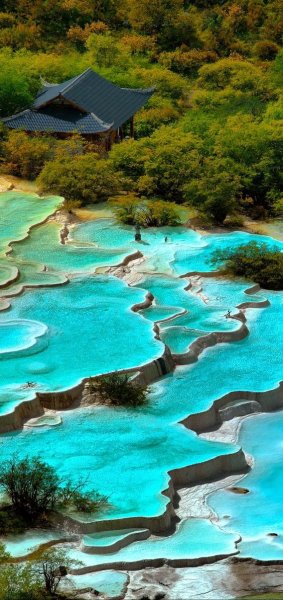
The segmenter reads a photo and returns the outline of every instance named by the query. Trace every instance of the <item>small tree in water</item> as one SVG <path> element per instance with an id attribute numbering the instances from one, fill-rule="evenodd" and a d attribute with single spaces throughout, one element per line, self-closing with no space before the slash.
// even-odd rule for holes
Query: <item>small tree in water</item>
<path id="1" fill-rule="evenodd" d="M 113 373 L 109 375 L 99 377 L 90 381 L 90 386 L 91 392 L 97 393 L 101 400 L 110 403 L 115 406 L 136 407 L 142 405 L 146 402 L 149 389 L 148 387 L 144 387 L 136 383 L 132 383 L 129 376 L 126 374 Z"/>
<path id="2" fill-rule="evenodd" d="M 19 461 L 15 455 L 10 461 L 1 467 L 0 474 L 0 485 L 10 500 L 16 513 L 22 516 L 27 522 L 34 521 L 40 517 L 45 513 L 59 506 L 70 506 L 79 511 L 86 512 L 96 512 L 107 505 L 107 498 L 99 494 L 95 491 L 89 491 L 85 492 L 83 488 L 85 482 L 81 481 L 76 484 L 69 482 L 63 482 L 55 472 L 54 468 L 45 463 L 39 457 L 25 458 Z"/>
<path id="3" fill-rule="evenodd" d="M 268 289 L 283 290 L 283 254 L 279 248 L 269 246 L 265 243 L 258 243 L 254 240 L 246 244 L 243 244 L 235 248 L 226 248 L 222 250 L 216 250 L 211 257 L 210 262 L 229 274 L 246 278 L 256 282 L 262 287 Z"/>
<path id="4" fill-rule="evenodd" d="M 36 519 L 42 514 L 54 507 L 59 486 L 60 480 L 53 468 L 42 461 L 38 458 L 25 458 L 18 462 L 15 456 L 9 462 L 2 466 L 0 474 L 0 484 L 8 496 L 17 512 L 22 515 L 28 520 Z"/>

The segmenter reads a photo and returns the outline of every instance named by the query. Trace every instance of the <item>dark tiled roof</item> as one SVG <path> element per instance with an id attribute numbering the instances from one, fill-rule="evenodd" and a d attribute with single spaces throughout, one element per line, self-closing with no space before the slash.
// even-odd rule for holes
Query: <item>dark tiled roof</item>
<path id="1" fill-rule="evenodd" d="M 83 113 L 70 107 L 51 105 L 38 111 L 34 110 L 26 110 L 13 116 L 3 120 L 8 127 L 14 129 L 20 129 L 33 132 L 40 131 L 48 132 L 69 133 L 76 131 L 80 133 L 91 134 L 106 132 L 111 128 L 112 124 L 105 123 L 91 113 Z"/>
<path id="2" fill-rule="evenodd" d="M 38 108 L 44 104 L 55 98 L 59 96 L 63 89 L 75 82 L 78 78 L 78 75 L 60 84 L 51 84 L 44 82 L 43 87 L 39 92 L 36 99 L 33 104 L 33 108 Z"/>
<path id="3" fill-rule="evenodd" d="M 124 123 L 138 111 L 147 101 L 153 93 L 153 88 L 144 90 L 121 88 L 115 85 L 99 75 L 91 69 L 88 69 L 80 75 L 58 85 L 45 84 L 43 88 L 38 95 L 32 107 L 38 109 L 60 96 L 71 102 L 82 110 L 88 113 L 92 113 L 104 122 L 109 123 L 113 123 L 113 128 L 116 129 Z"/>

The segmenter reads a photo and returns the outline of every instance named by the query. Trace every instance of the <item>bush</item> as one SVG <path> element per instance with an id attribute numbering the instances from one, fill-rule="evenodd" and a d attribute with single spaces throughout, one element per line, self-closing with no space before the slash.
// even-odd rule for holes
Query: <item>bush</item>
<path id="1" fill-rule="evenodd" d="M 165 107 L 154 107 L 146 109 L 140 111 L 136 117 L 135 124 L 135 130 L 138 137 L 142 137 L 151 135 L 154 131 L 160 127 L 161 125 L 170 123 L 176 120 L 179 116 L 179 112 L 174 108 L 169 106 Z"/>
<path id="2" fill-rule="evenodd" d="M 242 227 L 243 227 L 244 223 L 244 219 L 242 215 L 238 214 L 233 214 L 231 215 L 225 219 L 224 224 L 225 226 L 233 228 Z"/>
<path id="3" fill-rule="evenodd" d="M 13 458 L 2 466 L 0 474 L 0 485 L 11 501 L 16 513 L 28 520 L 36 519 L 46 511 L 52 509 L 55 504 L 60 481 L 53 468 L 46 464 L 37 458 L 32 459 L 26 458 L 19 461 Z"/>
<path id="4" fill-rule="evenodd" d="M 2 465 L 0 473 L 0 485 L 10 500 L 17 515 L 19 515 L 28 522 L 35 521 L 45 513 L 53 509 L 57 506 L 68 505 L 80 506 L 80 510 L 84 509 L 88 511 L 97 510 L 101 505 L 106 503 L 107 499 L 99 495 L 95 492 L 88 492 L 84 493 L 82 489 L 83 484 L 81 481 L 76 485 L 71 485 L 70 482 L 64 483 L 58 476 L 53 468 L 37 457 L 18 460 L 14 456 L 7 464 Z"/>
<path id="5" fill-rule="evenodd" d="M 0 72 L 0 112 L 1 118 L 9 116 L 31 105 L 33 99 L 29 83 L 24 75 L 8 66 L 4 67 L 0 64 L 1 67 Z"/>
<path id="6" fill-rule="evenodd" d="M 280 198 L 274 203 L 273 208 L 273 214 L 277 217 L 283 217 L 283 198 Z"/>
<path id="7" fill-rule="evenodd" d="M 51 192 L 63 196 L 68 200 L 80 201 L 82 205 L 99 202 L 118 192 L 119 180 L 118 176 L 114 171 L 108 161 L 104 159 L 100 159 L 97 154 L 89 152 L 81 155 L 59 157 L 51 161 L 46 163 L 37 181 L 41 192 Z"/>
<path id="8" fill-rule="evenodd" d="M 137 223 L 137 208 L 139 204 L 138 198 L 132 194 L 131 195 L 118 197 L 110 200 L 110 204 L 113 209 L 117 219 L 119 222 L 128 225 L 133 225 Z"/>
<path id="9" fill-rule="evenodd" d="M 280 49 L 280 47 L 275 43 L 269 40 L 264 40 L 256 43 L 253 50 L 255 55 L 258 59 L 264 60 L 271 61 L 275 59 Z"/>
<path id="10" fill-rule="evenodd" d="M 28 179 L 34 179 L 38 176 L 46 162 L 53 157 L 56 144 L 55 138 L 40 135 L 30 136 L 24 132 L 18 131 L 10 131 L 8 137 L 2 146 L 3 160 L 4 171 L 10 174 Z"/>
<path id="11" fill-rule="evenodd" d="M 192 76 L 197 74 L 199 68 L 204 64 L 216 62 L 217 58 L 218 58 L 216 52 L 205 50 L 191 49 L 186 48 L 179 48 L 171 52 L 165 52 L 160 55 L 159 60 L 160 63 L 176 72 Z"/>
<path id="12" fill-rule="evenodd" d="M 0 29 L 12 27 L 16 22 L 15 16 L 9 13 L 4 12 L 0 12 Z"/>
<path id="13" fill-rule="evenodd" d="M 150 389 L 137 384 L 133 384 L 127 374 L 122 374 L 114 373 L 109 375 L 96 378 L 90 380 L 90 392 L 98 395 L 102 401 L 110 403 L 114 406 L 122 406 L 134 408 L 145 404 L 149 390 Z"/>
<path id="14" fill-rule="evenodd" d="M 250 243 L 241 245 L 235 249 L 231 249 L 217 250 L 211 258 L 212 265 L 224 264 L 223 270 L 232 275 L 241 276 L 256 282 L 262 287 L 268 289 L 283 290 L 283 253 L 275 247 L 271 248 L 265 243 L 250 242 Z"/>
<path id="15" fill-rule="evenodd" d="M 180 224 L 180 218 L 175 204 L 160 200 L 139 200 L 136 196 L 133 195 L 114 199 L 111 203 L 117 218 L 121 223 L 131 225 L 139 224 L 140 226 L 149 227 L 175 226 Z"/>
<path id="16" fill-rule="evenodd" d="M 0 572 L 0 600 L 48 600 L 42 589 L 42 582 L 38 575 L 34 571 L 33 565 L 31 563 L 21 564 L 14 564 L 8 563 L 9 557 L 6 560 L 8 564 L 2 564 Z"/>
<path id="17" fill-rule="evenodd" d="M 175 204 L 165 201 L 156 199 L 156 200 L 147 201 L 145 205 L 144 217 L 141 223 L 144 227 L 149 227 L 175 226 L 180 224 L 180 218 Z"/>
<path id="18" fill-rule="evenodd" d="M 5 47 L 9 46 L 14 50 L 24 48 L 32 50 L 35 50 L 39 48 L 41 44 L 41 35 L 39 27 L 35 24 L 28 25 L 20 23 L 10 28 L 0 29 L 0 47 Z"/>
<path id="19" fill-rule="evenodd" d="M 14 535 L 22 533 L 26 527 L 26 521 L 14 511 L 13 507 L 9 506 L 3 506 L 0 511 L 0 536 L 9 535 Z"/>

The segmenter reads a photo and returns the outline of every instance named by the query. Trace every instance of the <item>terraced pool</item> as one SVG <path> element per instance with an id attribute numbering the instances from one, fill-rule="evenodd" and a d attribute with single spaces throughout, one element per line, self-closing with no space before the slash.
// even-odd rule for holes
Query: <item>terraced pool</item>
<path id="1" fill-rule="evenodd" d="M 190 415 L 207 411 L 215 400 L 233 391 L 259 392 L 275 388 L 282 379 L 283 322 L 278 316 L 282 313 L 283 293 L 261 291 L 246 295 L 247 282 L 200 276 L 199 272 L 213 271 L 209 261 L 214 249 L 234 246 L 255 239 L 283 248 L 283 243 L 264 236 L 239 232 L 204 236 L 185 227 L 153 229 L 142 232 L 142 244 L 135 242 L 132 228 L 119 226 L 111 219 L 96 219 L 73 226 L 66 246 L 59 243 L 60 222 L 54 220 L 38 225 L 54 212 L 59 201 L 55 198 L 43 199 L 14 192 L 0 195 L 1 213 L 0 300 L 4 309 L 0 314 L 0 418 L 7 418 L 22 401 L 31 401 L 37 392 L 57 392 L 71 388 L 85 378 L 110 371 L 140 367 L 163 356 L 165 342 L 175 356 L 188 351 L 193 342 L 210 334 L 231 334 L 231 341 L 205 349 L 195 363 L 181 366 L 152 385 L 148 405 L 138 410 L 115 409 L 108 407 L 79 407 L 41 418 L 40 427 L 26 427 L 0 435 L 1 460 L 5 461 L 16 451 L 20 456 L 37 455 L 44 449 L 44 457 L 62 476 L 76 481 L 83 475 L 88 476 L 88 487 L 109 496 L 110 508 L 97 517 L 71 516 L 86 529 L 85 536 L 95 534 L 95 520 L 99 525 L 99 554 L 82 552 L 82 539 L 69 549 L 71 556 L 78 556 L 87 567 L 108 568 L 117 563 L 166 559 L 177 562 L 232 554 L 239 550 L 245 556 L 281 558 L 281 520 L 274 521 L 274 513 L 280 500 L 281 414 L 254 417 L 244 423 L 239 445 L 207 441 L 179 423 Z M 244 482 L 253 492 L 240 498 L 224 490 L 213 495 L 208 501 L 220 520 L 191 519 L 188 506 L 188 519 L 173 527 L 174 503 L 164 491 L 179 477 L 189 485 L 194 471 L 196 480 L 207 477 L 210 467 L 220 461 L 219 471 L 239 454 L 240 445 L 256 458 L 255 466 Z M 237 320 L 224 317 L 227 310 L 237 313 L 237 306 L 250 301 L 254 307 L 245 309 L 249 335 L 242 340 L 232 341 L 242 324 Z M 18 543 L 20 550 L 44 544 L 45 534 L 27 532 L 23 539 L 9 542 L 11 547 Z M 109 274 L 108 269 L 138 251 L 143 255 L 137 262 Z M 154 305 L 137 313 L 130 311 L 133 305 L 142 302 L 148 290 L 154 295 Z M 110 555 L 100 549 L 109 545 L 109 534 L 113 542 L 126 538 L 129 544 Z M 135 542 L 129 533 L 150 527 L 155 535 Z M 114 532 L 103 533 L 103 522 L 112 520 Z M 116 276 L 126 275 L 135 275 L 131 286 Z M 275 505 L 268 516 L 264 507 L 273 497 Z M 274 456 L 270 457 L 269 445 L 260 442 L 273 439 Z M 76 574 L 76 578 L 86 585 L 92 577 Z M 160 340 L 153 330 L 153 324 L 158 323 Z M 268 473 L 267 464 L 272 465 L 272 478 Z M 157 527 L 167 533 L 158 537 Z M 4 255 L 13 239 L 10 254 Z M 167 532 L 163 519 L 167 511 Z M 187 279 L 179 276 L 194 272 Z M 49 531 L 46 539 L 55 535 Z"/>

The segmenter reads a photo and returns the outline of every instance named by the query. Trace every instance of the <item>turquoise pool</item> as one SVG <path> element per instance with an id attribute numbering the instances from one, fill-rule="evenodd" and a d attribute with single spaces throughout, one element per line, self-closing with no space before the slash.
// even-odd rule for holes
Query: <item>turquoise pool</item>
<path id="1" fill-rule="evenodd" d="M 85 377 L 140 365 L 162 355 L 165 343 L 176 353 L 184 352 L 197 338 L 215 331 L 233 331 L 239 327 L 239 321 L 224 318 L 227 310 L 236 311 L 237 305 L 248 301 L 259 302 L 266 298 L 271 302 L 269 307 L 248 309 L 246 313 L 249 336 L 240 342 L 218 345 L 203 352 L 196 363 L 183 367 L 152 385 L 148 405 L 135 411 L 105 407 L 83 408 L 60 413 L 63 422 L 59 427 L 42 426 L 4 434 L 0 438 L 1 457 L 4 462 L 16 451 L 20 456 L 41 454 L 44 447 L 44 459 L 56 468 L 61 476 L 77 481 L 82 475 L 88 476 L 88 486 L 108 496 L 110 507 L 99 519 L 162 515 L 169 499 L 161 493 L 168 485 L 168 471 L 203 462 L 239 450 L 236 445 L 207 442 L 178 423 L 189 415 L 206 410 L 215 399 L 233 390 L 267 390 L 276 386 L 282 378 L 283 322 L 277 317 L 282 313 L 283 293 L 262 291 L 252 296 L 245 295 L 246 281 L 209 278 L 179 279 L 180 275 L 190 272 L 212 270 L 209 260 L 214 249 L 234 246 L 255 239 L 283 249 L 283 243 L 264 236 L 239 232 L 203 236 L 185 227 L 143 230 L 141 245 L 134 241 L 133 228 L 119 226 L 108 218 L 79 224 L 72 228 L 66 246 L 59 245 L 60 224 L 53 221 L 28 230 L 54 212 L 59 198 L 42 199 L 17 193 L 0 197 L 4 218 L 0 232 L 2 255 L 0 262 L 0 283 L 18 268 L 18 279 L 0 290 L 0 299 L 11 301 L 11 309 L 0 313 L 0 414 L 11 412 L 19 402 L 33 398 L 35 391 L 63 390 L 73 386 Z M 229 522 L 210 523 L 200 519 L 182 522 L 173 536 L 136 542 L 118 552 L 118 559 L 126 561 L 139 556 L 145 558 L 184 558 L 233 553 L 240 533 L 244 539 L 239 548 L 244 555 L 281 553 L 281 522 L 268 521 L 259 509 L 265 497 L 263 491 L 268 484 L 276 498 L 282 481 L 255 469 L 248 477 L 253 477 L 261 493 L 241 497 L 248 515 L 254 511 L 255 518 L 245 521 L 236 504 L 240 497 L 221 491 L 209 500 L 219 515 L 230 514 Z M 144 258 L 137 267 L 140 283 L 132 288 L 109 274 L 99 274 L 98 269 L 117 264 L 138 249 Z M 280 457 L 280 428 L 273 427 L 265 417 L 256 431 L 257 417 L 245 423 L 240 443 L 263 463 L 265 458 L 256 445 L 249 447 L 249 439 L 262 438 L 269 428 Z M 148 290 L 154 294 L 154 305 L 140 314 L 131 312 L 131 306 L 143 300 Z M 30 536 L 19 542 L 20 547 L 37 546 L 37 541 Z M 92 566 L 94 559 L 75 548 L 74 553 Z M 153 324 L 159 322 L 161 342 L 154 337 Z M 23 240 L 11 245 L 12 253 L 5 258 L 5 251 L 11 240 Z M 280 536 L 272 538 L 266 534 L 276 526 Z M 20 204 L 21 221 L 16 227 L 16 207 Z M 245 437 L 245 427 L 251 427 L 252 422 L 256 430 Z M 33 381 L 34 388 L 26 388 L 27 381 Z M 274 459 L 274 469 L 279 472 L 279 463 Z M 107 544 L 107 535 L 100 542 Z"/>

